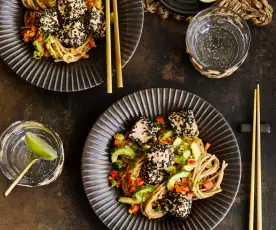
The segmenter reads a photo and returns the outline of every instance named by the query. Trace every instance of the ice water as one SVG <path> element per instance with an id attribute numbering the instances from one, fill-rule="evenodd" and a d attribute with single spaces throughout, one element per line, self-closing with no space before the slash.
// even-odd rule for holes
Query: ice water
<path id="1" fill-rule="evenodd" d="M 217 8 L 211 8 L 201 12 L 193 19 L 188 28 L 186 40 L 188 44 L 189 52 L 191 55 L 204 69 L 209 70 L 224 71 L 237 66 L 242 63 L 247 54 L 250 41 L 250 34 L 248 26 L 244 20 L 234 12 L 228 9 L 219 7 Z"/>
<path id="2" fill-rule="evenodd" d="M 237 39 L 233 33 L 227 29 L 220 27 L 212 27 L 204 30 L 199 36 L 195 46 L 196 48 L 196 52 L 199 62 L 205 66 L 209 67 L 211 69 L 225 69 L 230 66 L 234 63 L 238 56 L 239 51 L 239 47 Z"/>
<path id="3" fill-rule="evenodd" d="M 0 150 L 1 158 L 0 165 L 3 172 L 11 181 L 18 176 L 22 172 L 25 167 L 31 160 L 35 156 L 31 153 L 26 144 L 25 137 L 26 132 L 34 133 L 46 142 L 58 152 L 58 158 L 52 161 L 42 159 L 33 165 L 21 180 L 20 183 L 21 185 L 30 186 L 39 186 L 50 183 L 54 179 L 59 175 L 62 169 L 63 163 L 63 151 L 62 142 L 57 138 L 56 134 L 49 129 L 47 127 L 36 122 L 21 122 L 21 121 L 12 125 L 2 134 L 1 139 L 1 146 Z"/>

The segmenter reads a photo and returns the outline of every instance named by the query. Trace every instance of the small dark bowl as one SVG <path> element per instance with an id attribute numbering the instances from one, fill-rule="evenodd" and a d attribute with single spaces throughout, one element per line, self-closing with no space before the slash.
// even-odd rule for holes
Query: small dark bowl
<path id="1" fill-rule="evenodd" d="M 183 15 L 192 16 L 198 13 L 202 10 L 213 5 L 214 2 L 210 3 L 205 3 L 201 2 L 198 0 L 160 0 L 161 3 L 170 10 L 178 14 Z"/>

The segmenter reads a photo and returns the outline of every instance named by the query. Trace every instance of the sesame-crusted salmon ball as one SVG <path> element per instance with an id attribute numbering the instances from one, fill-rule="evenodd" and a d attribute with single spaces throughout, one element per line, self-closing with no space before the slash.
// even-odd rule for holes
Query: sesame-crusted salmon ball
<path id="1" fill-rule="evenodd" d="M 59 29 L 59 23 L 57 15 L 57 11 L 54 9 L 46 9 L 40 12 L 39 11 L 38 21 L 39 29 L 44 32 L 52 32 L 50 33 L 57 32 Z"/>
<path id="2" fill-rule="evenodd" d="M 86 5 L 84 0 L 59 0 L 58 3 L 58 9 L 61 16 L 65 21 L 72 20 L 77 20 L 85 16 L 87 9 Z"/>
<path id="3" fill-rule="evenodd" d="M 102 12 L 95 7 L 92 7 L 89 12 L 88 20 L 87 25 L 87 27 L 92 36 L 92 37 L 96 38 L 100 37 L 104 37 L 105 36 L 106 26 L 104 18 Z"/>
<path id="4" fill-rule="evenodd" d="M 129 135 L 130 138 L 135 141 L 139 144 L 144 144 L 154 137 L 156 137 L 157 133 L 158 132 L 160 128 L 157 126 L 153 124 L 153 122 L 146 118 L 141 117 L 140 120 L 138 120 L 132 128 Z"/>
<path id="5" fill-rule="evenodd" d="M 182 111 L 173 112 L 169 115 L 168 120 L 169 120 L 172 127 L 177 135 L 182 136 L 184 135 L 189 136 L 198 136 L 199 134 L 199 132 L 197 124 L 195 120 L 194 115 L 192 110 L 184 110 Z"/>
<path id="6" fill-rule="evenodd" d="M 169 167 L 174 163 L 173 159 L 174 159 L 173 149 L 172 145 L 154 145 L 149 151 L 147 154 L 147 158 L 149 163 L 153 166 L 157 167 L 159 169 L 165 169 Z"/>
<path id="7" fill-rule="evenodd" d="M 173 191 L 168 191 L 168 193 L 166 194 L 164 207 L 166 211 L 168 211 L 169 214 L 177 218 L 183 219 L 187 217 L 190 214 L 192 205 L 192 200 L 188 199 L 184 194 L 180 193 L 172 192 Z"/>
<path id="8" fill-rule="evenodd" d="M 84 24 L 80 21 L 76 21 L 72 22 L 68 22 L 70 23 L 64 25 L 63 29 L 58 32 L 58 36 L 59 40 L 64 46 L 69 47 L 77 47 L 83 44 L 83 43 L 87 37 L 86 30 L 85 32 Z"/>
<path id="9" fill-rule="evenodd" d="M 149 162 L 145 162 L 147 163 L 144 163 L 141 169 L 140 175 L 143 179 L 144 178 L 146 184 L 149 184 L 154 185 L 163 182 L 166 178 L 167 174 L 165 170 L 161 169 L 157 169 L 159 168 L 152 166 Z"/>

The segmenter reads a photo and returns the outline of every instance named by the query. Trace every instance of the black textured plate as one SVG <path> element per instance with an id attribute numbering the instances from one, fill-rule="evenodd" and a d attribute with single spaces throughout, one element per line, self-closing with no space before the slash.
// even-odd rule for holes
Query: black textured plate
<path id="1" fill-rule="evenodd" d="M 205 3 L 201 2 L 198 0 L 160 0 L 160 2 L 170 10 L 176 13 L 183 15 L 187 15 L 189 16 L 197 14 L 197 13 L 206 8 L 211 6 L 214 3 Z"/>
<path id="2" fill-rule="evenodd" d="M 237 194 L 240 182 L 241 172 L 241 159 L 238 145 L 235 137 L 229 125 L 222 115 L 208 103 L 196 95 L 181 90 L 157 88 L 145 90 L 134 93 L 123 98 L 108 108 L 99 118 L 94 125 L 85 143 L 82 160 L 82 176 L 85 191 L 89 201 L 95 212 L 107 227 L 111 229 L 122 230 L 126 229 L 133 230 L 172 230 L 176 229 L 181 230 L 192 230 L 213 229 L 222 220 L 229 210 Z M 193 110 L 200 130 L 200 137 L 211 144 L 210 152 L 215 154 L 221 160 L 225 160 L 228 164 L 222 184 L 223 191 L 210 198 L 193 202 L 192 212 L 186 220 L 177 220 L 166 216 L 162 218 L 154 220 L 149 220 L 141 214 L 135 216 L 128 214 L 128 206 L 117 201 L 118 194 L 108 183 L 108 175 L 112 167 L 110 159 L 109 147 L 114 133 L 128 129 L 139 116 L 145 116 L 152 119 L 157 115 L 163 114 L 166 115 L 172 111 L 184 108 L 189 108 Z"/>
<path id="3" fill-rule="evenodd" d="M 96 40 L 97 48 L 92 50 L 88 53 L 90 57 L 71 64 L 61 63 L 56 63 L 51 59 L 34 60 L 32 57 L 33 47 L 23 42 L 19 37 L 21 27 L 24 23 L 23 18 L 25 10 L 20 0 L 0 0 L 0 55 L 12 70 L 25 80 L 37 86 L 50 90 L 67 92 L 85 90 L 96 86 L 100 84 L 104 81 L 106 75 L 105 54 L 105 38 Z M 121 47 L 122 63 L 123 67 L 130 59 L 135 51 L 140 39 L 143 25 L 144 14 L 141 0 L 118 0 L 118 7 Z M 115 68 L 113 68 L 113 75 L 115 72 Z M 112 62 L 115 64 L 115 57 Z"/>

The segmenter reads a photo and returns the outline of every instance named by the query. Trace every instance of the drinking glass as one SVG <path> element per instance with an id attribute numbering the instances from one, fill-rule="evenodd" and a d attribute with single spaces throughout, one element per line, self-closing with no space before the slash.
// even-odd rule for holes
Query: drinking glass
<path id="1" fill-rule="evenodd" d="M 18 185 L 30 187 L 42 186 L 50 183 L 57 179 L 61 173 L 63 168 L 64 160 L 64 155 L 63 144 L 59 136 L 52 129 L 45 125 L 32 121 L 19 121 L 14 123 L 6 129 L 3 133 L 0 138 L 0 166 L 3 173 L 9 180 L 14 180 L 19 175 L 32 159 L 33 155 L 28 148 L 25 141 L 25 133 L 28 132 L 35 134 L 41 138 L 57 151 L 58 158 L 52 161 L 40 159 L 38 162 L 33 165 L 20 181 Z"/>
<path id="2" fill-rule="evenodd" d="M 247 24 L 241 16 L 232 10 L 224 7 L 212 7 L 204 10 L 195 16 L 192 20 L 188 28 L 186 38 L 187 51 L 190 54 L 191 60 L 195 67 L 205 76 L 218 78 L 227 76 L 233 73 L 243 63 L 247 56 L 250 44 L 251 37 L 249 28 Z"/>

